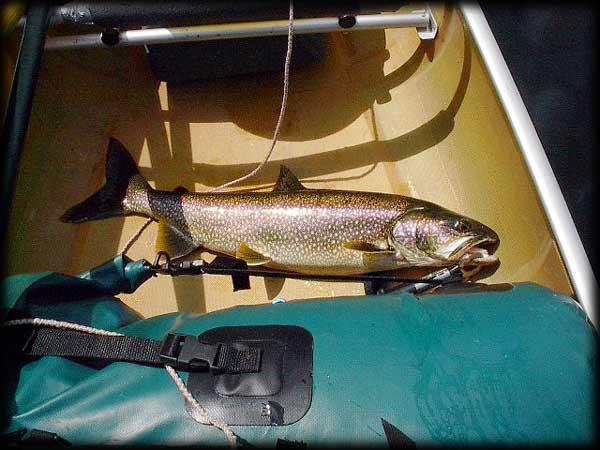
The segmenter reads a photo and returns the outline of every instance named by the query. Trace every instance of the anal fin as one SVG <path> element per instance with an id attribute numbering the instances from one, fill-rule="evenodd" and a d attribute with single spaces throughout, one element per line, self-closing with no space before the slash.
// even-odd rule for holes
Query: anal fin
<path id="1" fill-rule="evenodd" d="M 241 243 L 239 247 L 236 252 L 236 258 L 246 261 L 248 266 L 255 266 L 267 264 L 272 259 L 252 249 L 245 243 Z"/>
<path id="2" fill-rule="evenodd" d="M 271 300 L 275 299 L 282 289 L 285 283 L 286 279 L 284 278 L 264 277 L 264 283 L 267 296 L 268 299 Z"/>
<path id="3" fill-rule="evenodd" d="M 160 221 L 158 227 L 158 232 L 156 244 L 156 252 L 162 251 L 166 252 L 171 258 L 175 258 L 187 255 L 193 251 L 198 247 L 188 236 L 163 221 Z"/>

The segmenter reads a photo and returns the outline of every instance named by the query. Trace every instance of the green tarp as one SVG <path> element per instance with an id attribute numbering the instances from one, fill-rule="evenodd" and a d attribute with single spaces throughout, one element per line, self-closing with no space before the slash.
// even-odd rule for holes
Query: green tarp
<path id="1" fill-rule="evenodd" d="M 595 335 L 581 308 L 571 299 L 531 283 L 517 284 L 505 291 L 415 296 L 398 293 L 366 297 L 295 301 L 275 305 L 243 306 L 204 315 L 181 312 L 141 320 L 95 281 L 51 273 L 9 277 L 3 284 L 3 306 L 31 316 L 66 320 L 142 337 L 162 339 L 169 331 L 196 335 L 214 327 L 240 325 L 298 325 L 310 331 L 314 340 L 313 398 L 309 411 L 300 421 L 283 427 L 233 426 L 234 432 L 252 446 L 274 447 L 278 438 L 307 443 L 308 448 L 329 444 L 362 443 L 388 445 L 381 423 L 382 417 L 419 445 L 426 444 L 491 444 L 589 443 L 594 439 Z M 164 369 L 120 362 L 98 369 L 58 357 L 45 357 L 20 367 L 12 360 L 9 371 L 7 416 L 3 434 L 20 429 L 39 429 L 55 433 L 73 444 L 173 444 L 226 445 L 225 439 L 218 429 L 197 423 L 187 415 L 182 397 Z"/>

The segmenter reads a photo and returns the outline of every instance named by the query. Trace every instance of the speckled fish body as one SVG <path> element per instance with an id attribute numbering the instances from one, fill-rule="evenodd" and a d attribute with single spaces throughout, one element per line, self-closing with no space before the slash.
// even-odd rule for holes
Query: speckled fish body
<path id="1" fill-rule="evenodd" d="M 400 261 L 393 255 L 383 255 L 378 258 L 365 258 L 363 252 L 345 248 L 344 243 L 359 241 L 369 242 L 386 249 L 386 228 L 393 219 L 418 203 L 405 197 L 384 194 L 344 191 L 320 190 L 304 190 L 293 192 L 195 194 L 191 193 L 178 195 L 167 192 L 148 192 L 147 202 L 139 202 L 127 208 L 129 212 L 149 216 L 167 223 L 189 237 L 195 246 L 234 256 L 243 244 L 271 260 L 265 265 L 308 273 L 359 273 L 396 268 L 407 265 L 407 261 Z"/>
<path id="2" fill-rule="evenodd" d="M 173 257 L 182 256 L 200 247 L 210 251 L 244 259 L 251 265 L 260 265 L 306 273 L 355 274 L 414 266 L 444 266 L 464 257 L 478 245 L 494 244 L 487 249 L 493 253 L 498 241 L 497 235 L 484 225 L 428 202 L 398 195 L 352 191 L 305 189 L 290 171 L 283 170 L 273 192 L 191 193 L 181 189 L 171 192 L 153 190 L 139 173 L 131 157 L 118 141 L 111 140 L 107 160 L 107 183 L 101 190 L 65 213 L 62 219 L 68 222 L 79 222 L 117 215 L 138 215 L 150 217 L 158 221 L 160 227 L 158 249 L 165 250 Z"/>

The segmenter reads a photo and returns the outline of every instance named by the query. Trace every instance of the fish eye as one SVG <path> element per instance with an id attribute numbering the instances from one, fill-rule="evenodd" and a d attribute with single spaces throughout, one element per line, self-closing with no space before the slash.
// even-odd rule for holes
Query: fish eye
<path id="1" fill-rule="evenodd" d="M 470 232 L 471 229 L 469 225 L 466 221 L 462 220 L 457 220 L 457 222 L 455 228 L 458 232 L 462 234 Z"/>

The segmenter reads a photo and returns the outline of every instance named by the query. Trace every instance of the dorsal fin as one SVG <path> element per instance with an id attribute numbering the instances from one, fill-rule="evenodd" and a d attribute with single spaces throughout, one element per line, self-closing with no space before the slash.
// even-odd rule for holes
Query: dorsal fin
<path id="1" fill-rule="evenodd" d="M 286 192 L 303 190 L 308 189 L 302 185 L 296 176 L 285 166 L 281 165 L 278 179 L 273 189 L 273 192 Z"/>
<path id="2" fill-rule="evenodd" d="M 183 194 L 191 192 L 186 188 L 182 186 L 178 186 L 171 192 L 174 194 L 180 195 Z"/>

